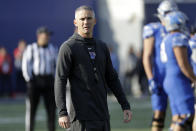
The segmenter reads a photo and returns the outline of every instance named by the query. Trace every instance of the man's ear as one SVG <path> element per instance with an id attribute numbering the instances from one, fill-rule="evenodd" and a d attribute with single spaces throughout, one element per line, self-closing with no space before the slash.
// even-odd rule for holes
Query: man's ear
<path id="1" fill-rule="evenodd" d="M 96 24 L 96 19 L 94 19 L 94 24 Z"/>
<path id="2" fill-rule="evenodd" d="M 75 18 L 73 22 L 75 26 L 76 28 L 77 26 L 77 22 Z"/>

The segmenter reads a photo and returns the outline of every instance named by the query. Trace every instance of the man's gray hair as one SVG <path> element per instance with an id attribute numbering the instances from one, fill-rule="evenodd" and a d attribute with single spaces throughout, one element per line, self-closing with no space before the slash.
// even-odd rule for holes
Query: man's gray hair
<path id="1" fill-rule="evenodd" d="M 87 10 L 92 12 L 93 13 L 93 17 L 95 17 L 95 13 L 93 9 L 89 6 L 85 5 L 83 5 L 79 7 L 75 10 L 75 20 L 77 17 L 77 12 L 81 11 L 82 10 Z"/>

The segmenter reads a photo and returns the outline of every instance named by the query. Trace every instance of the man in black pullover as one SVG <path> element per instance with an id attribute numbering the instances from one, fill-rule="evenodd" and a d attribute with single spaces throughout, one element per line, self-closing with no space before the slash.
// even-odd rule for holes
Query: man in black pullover
<path id="1" fill-rule="evenodd" d="M 109 87 L 112 91 L 116 97 L 122 108 L 124 113 L 124 121 L 128 122 L 132 119 L 132 114 L 130 110 L 130 106 L 122 90 L 120 82 L 117 74 L 112 65 L 108 48 L 107 48 L 106 44 L 101 41 L 97 40 L 93 37 L 93 28 L 96 23 L 95 16 L 93 9 L 87 6 L 81 6 L 75 10 L 75 17 L 74 24 L 76 28 L 76 32 L 65 42 L 64 42 L 60 48 L 57 64 L 55 80 L 55 96 L 56 104 L 59 110 L 59 125 L 63 128 L 69 128 L 71 125 L 71 131 L 110 131 L 109 114 L 107 102 L 107 88 Z M 69 79 L 71 87 L 71 95 L 74 108 L 76 115 L 70 120 L 67 112 L 65 95 L 67 79 Z"/>

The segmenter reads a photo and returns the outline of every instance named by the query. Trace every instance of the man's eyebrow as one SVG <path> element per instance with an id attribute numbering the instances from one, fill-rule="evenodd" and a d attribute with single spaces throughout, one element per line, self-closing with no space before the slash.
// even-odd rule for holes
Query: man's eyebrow
<path id="1" fill-rule="evenodd" d="M 86 17 L 82 17 L 78 19 L 83 19 L 88 18 L 86 19 L 94 18 L 92 16 L 88 16 Z"/>

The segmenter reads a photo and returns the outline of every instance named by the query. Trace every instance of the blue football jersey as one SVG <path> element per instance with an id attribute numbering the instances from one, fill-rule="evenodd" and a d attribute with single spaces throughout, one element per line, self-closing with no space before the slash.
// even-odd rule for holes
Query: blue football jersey
<path id="1" fill-rule="evenodd" d="M 187 50 L 189 62 L 190 62 L 190 57 L 192 52 L 188 42 L 188 37 L 185 35 L 181 33 L 177 32 L 178 33 L 169 34 L 165 37 L 162 43 L 162 46 L 163 44 L 165 48 L 166 60 L 165 58 L 166 65 L 165 63 L 166 69 L 166 74 L 164 82 L 165 87 L 178 86 L 184 88 L 190 87 L 190 80 L 184 75 L 179 66 L 177 62 L 177 60 L 174 53 L 173 48 L 178 46 L 179 47 L 183 47 L 181 46 L 187 47 Z"/>
<path id="2" fill-rule="evenodd" d="M 161 45 L 164 47 L 165 51 L 165 59 L 166 74 L 164 80 L 164 88 L 169 97 L 171 105 L 172 113 L 173 115 L 178 114 L 190 114 L 194 112 L 194 99 L 193 88 L 191 88 L 191 81 L 184 75 L 179 66 L 173 49 L 176 47 L 185 47 L 187 48 L 187 52 L 189 63 L 190 63 L 191 48 L 190 47 L 188 42 L 189 38 L 184 34 L 177 32 L 176 33 L 168 34 L 164 39 Z"/>
<path id="3" fill-rule="evenodd" d="M 196 74 L 196 33 L 194 36 L 190 38 L 189 43 L 190 46 L 192 51 L 191 60 L 192 65 L 194 72 L 195 76 Z"/>
<path id="4" fill-rule="evenodd" d="M 170 73 L 172 74 L 176 73 L 178 74 L 182 74 L 182 73 L 179 66 L 178 65 L 173 49 L 174 47 L 178 47 L 176 46 L 183 47 L 181 46 L 187 47 L 188 54 L 188 58 L 190 58 L 191 52 L 192 52 L 188 42 L 188 37 L 185 35 L 181 33 L 177 32 L 178 33 L 169 34 L 166 36 L 162 43 L 165 47 L 166 59 L 166 72 L 170 74 Z M 190 62 L 190 59 L 189 60 Z"/>
<path id="5" fill-rule="evenodd" d="M 159 82 L 161 85 L 163 82 L 165 72 L 165 68 L 163 62 L 161 60 L 161 54 L 160 56 L 161 52 L 161 43 L 163 39 L 166 35 L 167 33 L 165 27 L 159 22 L 155 22 L 157 23 L 151 23 L 144 26 L 143 35 L 143 39 L 149 38 L 150 37 L 154 37 L 155 42 L 154 44 L 153 61 L 153 73 L 155 80 Z"/>

